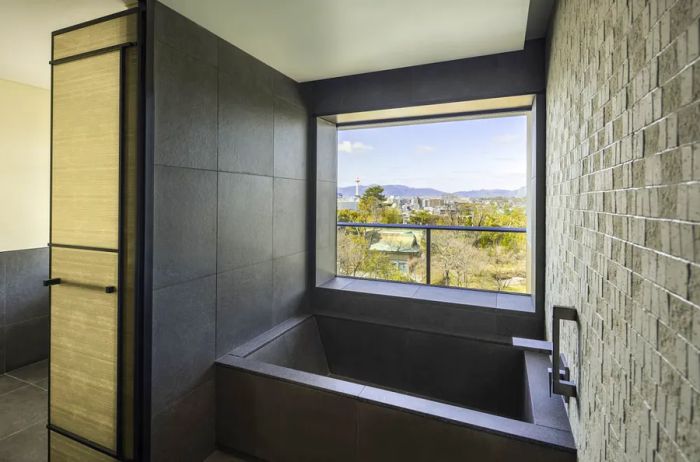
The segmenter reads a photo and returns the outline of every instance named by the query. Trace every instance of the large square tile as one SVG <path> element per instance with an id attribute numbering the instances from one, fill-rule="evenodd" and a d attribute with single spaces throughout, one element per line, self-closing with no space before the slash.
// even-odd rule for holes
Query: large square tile
<path id="1" fill-rule="evenodd" d="M 0 375 L 0 396 L 4 394 L 25 386 L 28 384 L 19 380 L 8 375 Z"/>
<path id="2" fill-rule="evenodd" d="M 49 363 L 48 359 L 45 359 L 7 372 L 8 375 L 28 383 L 36 384 L 48 378 L 49 372 Z"/>
<path id="3" fill-rule="evenodd" d="M 218 142 L 219 150 L 218 169 L 222 171 L 249 173 L 272 176 L 273 172 L 273 129 L 273 98 L 271 94 L 258 86 L 246 84 L 230 77 L 227 73 L 219 72 L 219 119 Z"/>
<path id="4" fill-rule="evenodd" d="M 274 178 L 274 189 L 273 244 L 273 258 L 295 254 L 306 250 L 309 236 L 307 230 L 307 181 L 281 178 Z"/>
<path id="5" fill-rule="evenodd" d="M 153 253 L 153 284 L 155 289 L 213 274 L 216 270 L 217 198 L 217 172 L 160 166 L 155 167 Z"/>
<path id="6" fill-rule="evenodd" d="M 217 163 L 217 68 L 187 56 L 169 45 L 157 42 L 155 48 L 154 80 L 155 94 L 155 138 L 154 159 L 156 164 L 173 166 L 216 170 Z"/>
<path id="7" fill-rule="evenodd" d="M 356 402 L 354 398 L 345 397 L 290 383 L 279 382 L 276 398 L 280 411 L 280 417 L 278 430 L 279 444 L 276 448 L 276 460 L 321 461 L 355 461 L 357 433 L 356 416 Z"/>
<path id="8" fill-rule="evenodd" d="M 272 81 L 273 87 L 273 92 L 275 96 L 301 108 L 307 108 L 309 94 L 304 90 L 303 86 L 292 79 L 277 71 L 273 71 Z"/>
<path id="9" fill-rule="evenodd" d="M 335 247 L 322 247 L 316 249 L 316 261 L 315 282 L 316 286 L 327 283 L 336 277 L 336 251 Z"/>
<path id="10" fill-rule="evenodd" d="M 235 85 L 250 87 L 255 86 L 258 90 L 271 94 L 273 90 L 273 77 L 276 72 L 274 69 L 257 59 L 235 46 L 224 40 L 219 39 L 219 69 L 230 77 Z"/>
<path id="11" fill-rule="evenodd" d="M 184 16 L 167 7 L 160 2 L 156 2 L 154 22 L 156 39 L 173 47 L 181 53 L 197 59 L 211 66 L 216 66 L 218 61 L 218 38 L 213 34 Z"/>
<path id="12" fill-rule="evenodd" d="M 217 357 L 227 353 L 237 346 L 251 339 L 272 327 L 273 320 L 272 309 L 272 260 L 218 274 L 217 286 Z"/>
<path id="13" fill-rule="evenodd" d="M 336 224 L 337 220 L 336 215 L 336 183 L 324 181 L 316 181 L 316 219 L 315 226 L 316 232 L 315 236 L 316 242 L 316 285 L 322 284 L 333 278 L 336 274 L 337 269 L 336 252 L 336 241 L 337 229 Z"/>
<path id="14" fill-rule="evenodd" d="M 307 179 L 308 135 L 308 115 L 304 110 L 278 98 L 275 102 L 274 109 L 274 173 L 275 177 L 302 179 Z"/>
<path id="15" fill-rule="evenodd" d="M 297 385 L 222 367 L 217 368 L 217 402 L 220 407 L 217 413 L 217 440 L 222 446 L 253 455 L 264 460 L 287 460 L 310 461 L 332 460 L 336 461 L 355 460 L 356 427 L 355 422 L 355 400 L 348 398 Z"/>
<path id="16" fill-rule="evenodd" d="M 338 143 L 337 138 L 337 130 L 336 125 L 319 118 L 316 118 L 316 152 L 317 180 L 337 183 L 337 159 L 338 155 L 337 148 Z M 331 198 L 336 198 L 334 194 Z"/>
<path id="17" fill-rule="evenodd" d="M 404 379 L 406 386 L 405 390 L 424 396 L 515 419 L 521 419 L 523 388 L 523 366 L 522 353 L 508 346 L 465 339 L 450 335 L 436 334 L 407 330 L 404 360 Z M 454 368 L 455 364 L 469 365 L 469 367 Z"/>
<path id="18" fill-rule="evenodd" d="M 45 316 L 14 324 L 5 326 L 5 350 L 6 354 L 5 365 L 7 371 L 9 371 L 47 358 L 49 354 L 49 343 L 50 329 L 49 316 Z"/>
<path id="19" fill-rule="evenodd" d="M 362 402 L 358 404 L 358 460 L 383 462 L 390 460 L 413 462 L 432 460 L 449 462 L 471 460 L 477 461 L 488 460 L 498 461 L 515 460 L 526 462 L 571 462 L 576 460 L 576 454 L 558 449 L 468 427 L 456 425 L 439 419 L 429 418 L 387 407 Z"/>
<path id="20" fill-rule="evenodd" d="M 218 271 L 223 272 L 272 259 L 273 181 L 272 177 L 230 173 L 219 173 L 218 228 Z"/>
<path id="21" fill-rule="evenodd" d="M 46 422 L 41 421 L 33 425 L 0 441 L 0 460 L 7 462 L 42 462 L 48 460 L 47 445 L 48 431 L 46 427 Z"/>
<path id="22" fill-rule="evenodd" d="M 303 371 L 324 376 L 329 374 L 329 370 L 328 363 L 315 318 L 311 317 L 293 329 L 284 334 L 283 338 L 286 344 L 290 362 L 284 366 Z"/>
<path id="23" fill-rule="evenodd" d="M 215 448 L 215 416 L 216 412 L 215 393 L 215 385 L 213 378 L 199 386 L 163 411 L 153 416 L 152 425 L 151 460 L 155 462 L 186 461 L 198 462 L 204 460 Z"/>
<path id="24" fill-rule="evenodd" d="M 153 299 L 152 407 L 156 414 L 212 376 L 212 366 L 215 359 L 216 276 L 210 276 L 154 291 Z"/>
<path id="25" fill-rule="evenodd" d="M 47 415 L 47 392 L 39 389 L 30 385 L 27 385 L 0 396 L 0 417 L 0 440 L 10 435 L 37 423 L 46 423 Z"/>
<path id="26" fill-rule="evenodd" d="M 337 186 L 336 182 L 316 181 L 316 246 L 321 248 L 328 247 L 336 248 L 337 233 L 336 196 Z"/>
<path id="27" fill-rule="evenodd" d="M 350 317 L 355 319 L 368 320 L 402 326 L 411 326 L 410 314 L 415 304 L 412 300 L 393 297 L 379 296 L 343 290 L 357 280 L 348 278 L 338 278 L 340 279 L 328 284 L 328 288 L 337 290 L 318 290 L 314 291 L 315 298 L 314 303 L 314 311 L 321 313 L 335 314 Z"/>
<path id="28" fill-rule="evenodd" d="M 408 306 L 408 308 L 404 314 L 411 326 L 435 332 L 462 335 L 470 335 L 478 337 L 493 336 L 497 331 L 497 320 L 500 314 L 492 310 L 479 310 L 469 307 L 462 307 L 446 304 L 420 300 L 416 300 Z"/>
<path id="29" fill-rule="evenodd" d="M 48 278 L 49 270 L 49 252 L 48 247 L 34 249 L 20 250 L 4 253 L 3 258 L 5 265 L 5 324 L 11 324 L 49 315 L 49 289 L 43 286 L 42 281 Z"/>
<path id="30" fill-rule="evenodd" d="M 221 447 L 242 452 L 264 460 L 274 460 L 274 448 L 279 440 L 279 435 L 277 430 L 280 410 L 275 398 L 278 392 L 275 380 L 225 367 L 216 367 L 216 441 Z"/>
<path id="31" fill-rule="evenodd" d="M 330 369 L 333 374 L 383 386 L 401 388 L 404 384 L 404 356 L 407 330 L 370 323 L 361 322 L 325 317 L 318 317 L 318 321 L 322 340 Z"/>
<path id="32" fill-rule="evenodd" d="M 304 252 L 293 255 L 279 258 L 273 261 L 273 291 L 274 323 L 279 323 L 292 316 L 306 311 L 307 307 L 307 253 Z"/>

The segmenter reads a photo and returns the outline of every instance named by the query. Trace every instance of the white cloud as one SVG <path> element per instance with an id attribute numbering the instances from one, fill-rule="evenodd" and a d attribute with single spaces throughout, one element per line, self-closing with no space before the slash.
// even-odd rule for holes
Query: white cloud
<path id="1" fill-rule="evenodd" d="M 419 153 L 428 153 L 436 151 L 434 146 L 426 145 L 418 145 L 416 148 L 416 152 Z"/>
<path id="2" fill-rule="evenodd" d="M 359 141 L 352 142 L 348 140 L 338 142 L 338 152 L 353 153 L 369 151 L 374 149 L 373 146 L 364 143 Z"/>

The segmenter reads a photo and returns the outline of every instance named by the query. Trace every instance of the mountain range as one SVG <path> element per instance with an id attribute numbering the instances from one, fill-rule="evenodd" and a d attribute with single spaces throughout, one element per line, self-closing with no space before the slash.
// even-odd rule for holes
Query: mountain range
<path id="1" fill-rule="evenodd" d="M 432 188 L 418 188 L 402 185 L 382 185 L 385 196 L 414 197 L 431 197 L 438 198 L 450 194 L 465 198 L 509 197 L 513 198 L 526 196 L 526 187 L 522 187 L 514 190 L 502 189 L 487 189 L 458 191 L 453 193 L 449 193 Z M 355 193 L 355 186 L 338 187 L 337 192 L 345 197 L 352 197 Z M 368 186 L 360 185 L 359 188 L 360 194 L 364 193 Z"/>

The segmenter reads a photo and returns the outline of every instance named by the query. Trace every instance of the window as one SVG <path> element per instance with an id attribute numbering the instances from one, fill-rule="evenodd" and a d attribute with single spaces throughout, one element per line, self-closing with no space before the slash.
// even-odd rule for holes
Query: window
<path id="1" fill-rule="evenodd" d="M 528 113 L 519 112 L 474 118 L 426 119 L 406 123 L 339 126 L 337 152 L 337 275 L 506 292 L 530 293 L 530 248 L 527 230 L 528 216 L 533 206 L 528 186 L 529 169 Z"/>

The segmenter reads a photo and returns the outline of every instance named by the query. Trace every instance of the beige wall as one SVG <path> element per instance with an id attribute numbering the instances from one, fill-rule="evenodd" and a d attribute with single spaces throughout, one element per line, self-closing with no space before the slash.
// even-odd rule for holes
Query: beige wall
<path id="1" fill-rule="evenodd" d="M 580 319 L 578 331 L 569 322 L 563 332 L 565 353 L 574 364 L 573 377 L 578 381 L 579 399 L 570 400 L 569 411 L 581 461 L 700 461 L 700 22 L 700 0 L 560 0 L 553 22 L 547 84 L 547 210 L 546 302 L 549 321 L 552 303 L 575 306 Z"/>
<path id="2" fill-rule="evenodd" d="M 0 79 L 0 251 L 45 247 L 48 241 L 49 225 L 50 155 L 50 94 L 49 90 Z"/>

